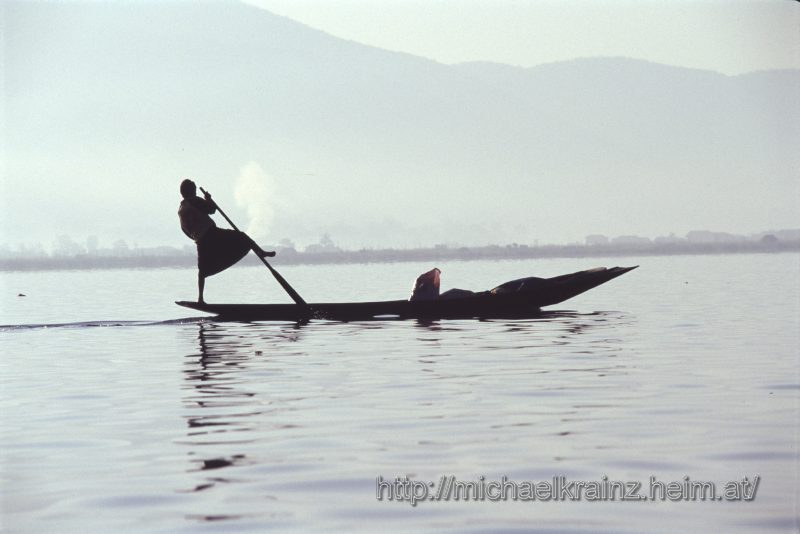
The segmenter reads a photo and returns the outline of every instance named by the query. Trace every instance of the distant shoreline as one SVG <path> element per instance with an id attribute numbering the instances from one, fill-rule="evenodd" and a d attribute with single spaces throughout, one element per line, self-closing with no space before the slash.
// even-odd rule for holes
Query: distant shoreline
<path id="1" fill-rule="evenodd" d="M 729 254 L 800 252 L 800 240 L 770 242 L 666 243 L 579 245 L 545 245 L 541 246 L 513 245 L 494 245 L 479 247 L 438 247 L 411 249 L 364 249 L 356 251 L 336 250 L 321 252 L 298 252 L 293 249 L 278 249 L 278 256 L 270 261 L 275 265 L 365 264 L 369 263 L 461 261 L 626 256 L 712 255 Z M 30 258 L 9 258 L 0 260 L 0 272 L 147 268 L 196 267 L 195 254 L 106 256 L 82 255 Z M 259 265 L 258 260 L 252 255 L 243 260 L 243 264 Z"/>

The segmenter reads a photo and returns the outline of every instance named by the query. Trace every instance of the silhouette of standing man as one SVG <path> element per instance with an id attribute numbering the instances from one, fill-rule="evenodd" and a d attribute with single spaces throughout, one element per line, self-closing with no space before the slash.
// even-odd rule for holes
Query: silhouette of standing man
<path id="1" fill-rule="evenodd" d="M 186 179 L 180 183 L 180 191 L 183 198 L 178 211 L 182 231 L 190 238 L 196 242 L 198 255 L 198 303 L 204 303 L 203 297 L 205 278 L 218 273 L 230 267 L 239 261 L 252 249 L 260 258 L 276 256 L 274 251 L 265 251 L 243 232 L 218 228 L 210 217 L 217 209 L 215 204 L 207 192 L 202 199 L 196 195 L 196 185 L 192 180 Z"/>

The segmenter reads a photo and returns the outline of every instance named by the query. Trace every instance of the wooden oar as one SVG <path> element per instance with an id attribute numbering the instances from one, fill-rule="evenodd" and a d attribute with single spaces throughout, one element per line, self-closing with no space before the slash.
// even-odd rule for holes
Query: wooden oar
<path id="1" fill-rule="evenodd" d="M 269 270 L 282 287 L 297 304 L 303 306 L 307 306 L 307 304 L 282 276 L 262 257 L 257 254 L 259 258 Z M 209 199 L 214 205 L 219 213 L 221 214 L 234 230 L 239 231 L 237 227 L 218 205 L 215 201 L 210 199 L 211 195 L 206 192 L 201 186 L 200 190 L 204 195 L 208 195 Z"/>

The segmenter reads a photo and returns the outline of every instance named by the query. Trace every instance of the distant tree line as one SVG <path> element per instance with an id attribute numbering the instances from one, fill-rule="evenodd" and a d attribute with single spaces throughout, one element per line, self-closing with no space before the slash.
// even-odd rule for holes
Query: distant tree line
<path id="1" fill-rule="evenodd" d="M 595 234 L 587 237 L 584 244 L 548 245 L 507 244 L 466 247 L 440 244 L 425 248 L 404 249 L 400 248 L 363 248 L 359 250 L 343 250 L 336 245 L 327 233 L 316 243 L 299 252 L 289 239 L 282 239 L 276 247 L 278 254 L 271 262 L 279 265 L 306 264 L 330 264 L 462 260 L 616 256 L 719 254 L 742 253 L 763 253 L 800 251 L 800 230 L 781 230 L 773 232 L 765 232 L 747 237 L 730 234 L 700 231 L 690 233 L 684 238 L 672 236 L 652 239 L 635 236 L 623 236 L 611 238 Z M 0 247 L 0 271 L 19 270 L 137 268 L 193 267 L 196 263 L 194 246 L 188 244 L 182 248 L 164 246 L 147 248 L 130 247 L 122 240 L 116 242 L 109 248 L 99 248 L 96 238 L 90 237 L 83 246 L 66 236 L 60 236 L 54 244 L 53 253 L 47 254 L 41 246 L 19 247 L 13 251 L 6 245 Z M 256 265 L 259 261 L 253 256 L 248 256 L 243 263 Z"/>

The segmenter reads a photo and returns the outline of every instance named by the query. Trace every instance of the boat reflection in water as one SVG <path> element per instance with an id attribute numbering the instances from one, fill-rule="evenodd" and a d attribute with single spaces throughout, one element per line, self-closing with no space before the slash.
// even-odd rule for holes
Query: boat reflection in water
<path id="1" fill-rule="evenodd" d="M 185 356 L 182 398 L 187 428 L 185 439 L 178 441 L 187 457 L 185 494 L 192 496 L 190 521 L 236 520 L 237 529 L 250 520 L 257 527 L 305 529 L 311 525 L 332 526 L 362 517 L 365 510 L 384 520 L 398 515 L 397 507 L 375 504 L 375 475 L 395 476 L 400 468 L 433 477 L 460 467 L 505 469 L 512 476 L 520 467 L 553 460 L 527 445 L 574 429 L 574 421 L 593 420 L 588 410 L 613 410 L 617 396 L 598 403 L 597 375 L 605 376 L 609 391 L 615 391 L 614 377 L 625 375 L 629 354 L 621 350 L 622 334 L 631 317 L 619 312 L 540 312 L 535 318 L 484 320 L 401 320 L 346 322 L 315 320 L 308 324 L 201 321 L 188 330 L 197 349 Z M 437 516 L 464 515 L 463 507 L 436 509 Z M 590 388 L 597 407 L 587 402 L 576 405 Z"/>
<path id="2" fill-rule="evenodd" d="M 190 465 L 187 471 L 199 477 L 194 487 L 178 490 L 182 492 L 204 492 L 237 482 L 247 482 L 249 478 L 236 469 L 263 462 L 264 447 L 255 447 L 263 438 L 264 431 L 273 426 L 264 424 L 264 419 L 283 410 L 273 399 L 265 398 L 263 384 L 259 387 L 252 387 L 254 380 L 272 378 L 264 369 L 264 364 L 269 358 L 271 347 L 296 341 L 301 335 L 300 325 L 292 325 L 247 332 L 259 327 L 251 324 L 217 323 L 202 321 L 198 323 L 197 340 L 198 352 L 185 356 L 183 403 L 186 409 L 187 435 L 181 444 L 187 446 Z M 189 519 L 206 520 L 238 519 L 252 514 L 209 513 L 188 515 Z"/>

